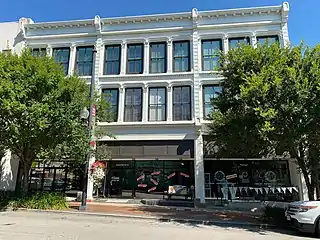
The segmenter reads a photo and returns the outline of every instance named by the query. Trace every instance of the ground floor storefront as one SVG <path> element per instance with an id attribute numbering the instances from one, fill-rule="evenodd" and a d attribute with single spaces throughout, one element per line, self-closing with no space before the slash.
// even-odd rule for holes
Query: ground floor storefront
<path id="1" fill-rule="evenodd" d="M 29 191 L 60 191 L 78 193 L 83 190 L 84 183 L 88 182 L 87 194 L 88 198 L 100 197 L 113 198 L 163 199 L 167 198 L 197 201 L 203 204 L 206 200 L 218 199 L 230 201 L 238 200 L 243 201 L 292 201 L 306 198 L 306 189 L 303 184 L 303 179 L 298 171 L 297 166 L 293 160 L 249 159 L 226 159 L 208 158 L 201 135 L 191 135 L 190 139 L 180 140 L 117 140 L 101 142 L 98 144 L 106 144 L 111 153 L 107 159 L 93 159 L 104 163 L 104 176 L 98 187 L 94 187 L 93 179 L 84 177 L 84 166 L 73 167 L 69 162 L 60 163 L 52 162 L 47 164 L 41 163 L 35 163 L 32 168 L 29 181 Z M 16 175 L 12 172 L 13 179 Z"/>

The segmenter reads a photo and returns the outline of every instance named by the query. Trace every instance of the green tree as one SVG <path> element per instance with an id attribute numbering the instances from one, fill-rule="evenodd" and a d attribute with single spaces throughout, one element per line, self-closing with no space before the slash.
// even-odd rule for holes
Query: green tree
<path id="1" fill-rule="evenodd" d="M 221 67 L 220 69 L 225 80 L 222 84 L 223 90 L 221 95 L 212 102 L 218 108 L 212 115 L 212 122 L 209 126 L 211 141 L 214 141 L 217 156 L 250 157 L 278 157 L 289 156 L 296 159 L 306 181 L 308 189 L 309 198 L 313 200 L 314 190 L 318 185 L 319 157 L 319 150 L 320 86 L 320 45 L 313 48 L 307 48 L 302 45 L 297 47 L 289 48 L 282 48 L 277 44 L 270 46 L 265 45 L 255 48 L 248 46 L 241 46 L 230 51 L 226 56 L 222 56 Z"/>
<path id="2" fill-rule="evenodd" d="M 84 81 L 75 76 L 66 77 L 62 68 L 55 63 L 54 59 L 47 57 L 33 57 L 29 51 L 24 51 L 21 56 L 14 55 L 0 54 L 0 144 L 5 149 L 9 149 L 18 157 L 20 164 L 20 173 L 17 180 L 17 186 L 27 192 L 27 187 L 30 168 L 35 160 L 70 159 L 74 161 L 84 161 L 86 155 L 89 150 L 89 139 L 87 130 L 84 123 L 80 118 L 80 112 L 85 106 L 89 106 L 89 90 Z M 97 102 L 99 115 L 104 118 L 108 114 L 107 105 L 103 100 Z M 102 112 L 102 106 L 105 106 Z"/>

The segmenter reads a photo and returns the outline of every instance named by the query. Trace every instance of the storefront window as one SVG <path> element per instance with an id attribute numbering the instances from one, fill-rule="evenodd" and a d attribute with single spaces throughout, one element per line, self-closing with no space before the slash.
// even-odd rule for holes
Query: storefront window
<path id="1" fill-rule="evenodd" d="M 206 198 L 223 198 L 231 200 L 235 199 L 250 200 L 266 200 L 289 201 L 294 199 L 297 195 L 298 190 L 296 186 L 291 185 L 288 165 L 288 161 L 259 160 L 255 161 L 243 160 L 238 160 L 234 161 L 230 160 L 218 160 L 212 161 L 208 160 L 204 161 L 205 173 L 205 180 Z"/>

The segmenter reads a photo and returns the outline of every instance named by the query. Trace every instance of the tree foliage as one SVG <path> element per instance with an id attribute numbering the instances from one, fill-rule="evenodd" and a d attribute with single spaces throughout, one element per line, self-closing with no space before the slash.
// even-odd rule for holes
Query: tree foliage
<path id="1" fill-rule="evenodd" d="M 230 50 L 226 56 L 222 56 L 222 64 L 220 69 L 225 80 L 222 84 L 223 90 L 221 94 L 213 103 L 217 109 L 212 115 L 212 122 L 209 127 L 211 140 L 215 143 L 217 156 L 238 157 L 248 158 L 253 157 L 279 157 L 287 156 L 296 159 L 306 181 L 310 199 L 313 199 L 314 189 L 318 186 L 319 156 L 320 139 L 319 135 L 320 127 L 320 45 L 313 48 L 309 48 L 302 45 L 291 48 L 281 48 L 278 43 L 271 46 L 266 45 L 255 48 L 248 46 L 243 46 Z"/>
<path id="2" fill-rule="evenodd" d="M 24 51 L 21 56 L 6 54 L 0 54 L 0 142 L 4 149 L 9 149 L 20 159 L 20 174 L 17 181 L 21 181 L 23 189 L 27 191 L 27 182 L 32 162 L 38 159 L 50 160 L 55 159 L 70 159 L 76 161 L 83 161 L 88 150 L 89 140 L 85 124 L 80 118 L 80 112 L 85 106 L 89 106 L 89 90 L 84 81 L 75 76 L 70 76 L 66 77 L 61 67 L 55 63 L 54 59 L 47 57 L 33 57 L 29 51 Z M 103 101 L 96 103 L 101 106 Z M 103 115 L 104 111 L 99 111 Z M 107 107 L 105 111 L 107 114 Z"/>

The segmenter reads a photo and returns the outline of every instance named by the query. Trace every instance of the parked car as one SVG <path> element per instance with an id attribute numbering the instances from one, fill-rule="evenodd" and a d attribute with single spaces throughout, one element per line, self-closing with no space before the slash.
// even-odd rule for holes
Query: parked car
<path id="1" fill-rule="evenodd" d="M 316 200 L 318 201 L 302 201 L 290 203 L 285 213 L 287 220 L 291 222 L 294 228 L 301 232 L 306 233 L 316 234 L 320 237 L 320 200 Z"/>

